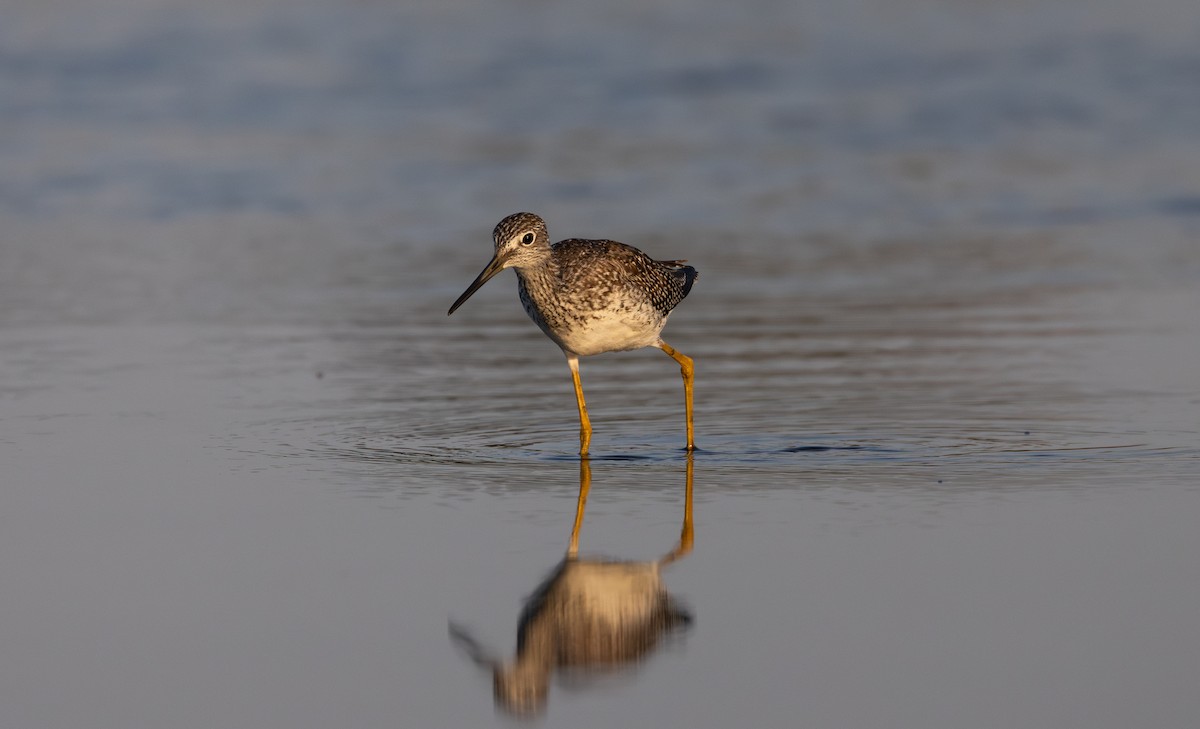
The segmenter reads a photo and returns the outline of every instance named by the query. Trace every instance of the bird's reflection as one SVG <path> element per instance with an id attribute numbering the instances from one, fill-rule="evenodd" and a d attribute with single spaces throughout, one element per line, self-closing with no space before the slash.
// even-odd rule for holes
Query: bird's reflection
<path id="1" fill-rule="evenodd" d="M 691 552 L 694 536 L 692 517 L 693 454 L 687 454 L 683 528 L 675 548 L 655 561 L 638 562 L 579 557 L 579 536 L 591 481 L 591 467 L 587 457 L 580 461 L 580 487 L 574 524 L 565 557 L 530 596 L 520 617 L 515 658 L 507 662 L 489 656 L 463 628 L 452 623 L 449 632 L 477 664 L 492 670 L 496 705 L 514 714 L 531 717 L 546 705 L 551 677 L 555 671 L 615 671 L 634 666 L 654 651 L 663 637 L 690 626 L 693 616 L 668 593 L 660 577 L 661 568 Z"/>

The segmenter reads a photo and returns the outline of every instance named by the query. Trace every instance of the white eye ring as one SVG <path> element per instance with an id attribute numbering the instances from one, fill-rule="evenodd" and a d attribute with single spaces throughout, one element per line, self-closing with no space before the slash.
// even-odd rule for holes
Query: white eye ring
<path id="1" fill-rule="evenodd" d="M 522 236 L 521 241 L 522 245 L 528 246 L 532 244 L 535 240 L 535 236 L 533 232 L 527 232 Z"/>

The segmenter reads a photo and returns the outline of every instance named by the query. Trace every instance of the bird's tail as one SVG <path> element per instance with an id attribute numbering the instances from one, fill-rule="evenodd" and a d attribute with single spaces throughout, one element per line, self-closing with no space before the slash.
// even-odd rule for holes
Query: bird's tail
<path id="1" fill-rule="evenodd" d="M 665 262 L 676 267 L 673 272 L 682 285 L 683 289 L 683 295 L 687 296 L 691 289 L 695 281 L 699 278 L 699 274 L 697 270 L 691 266 L 683 265 L 686 261 L 685 260 Z"/>

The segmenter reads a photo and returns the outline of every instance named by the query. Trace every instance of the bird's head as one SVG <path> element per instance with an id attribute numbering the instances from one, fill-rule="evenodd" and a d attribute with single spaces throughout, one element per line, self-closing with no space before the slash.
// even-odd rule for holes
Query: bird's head
<path id="1" fill-rule="evenodd" d="M 525 268 L 540 265 L 552 254 L 546 223 L 537 215 L 525 211 L 507 216 L 494 228 L 493 235 L 495 251 L 492 259 L 466 290 L 449 309 L 448 314 L 452 313 L 491 278 L 506 268 Z"/>

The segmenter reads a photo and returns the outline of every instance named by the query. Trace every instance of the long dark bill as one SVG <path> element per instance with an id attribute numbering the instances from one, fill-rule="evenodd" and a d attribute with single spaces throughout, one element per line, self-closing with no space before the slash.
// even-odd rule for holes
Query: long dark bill
<path id="1" fill-rule="evenodd" d="M 453 304 L 448 311 L 448 315 L 450 315 L 491 278 L 503 270 L 503 260 L 497 256 L 493 258 L 483 270 L 457 300 Z"/>

